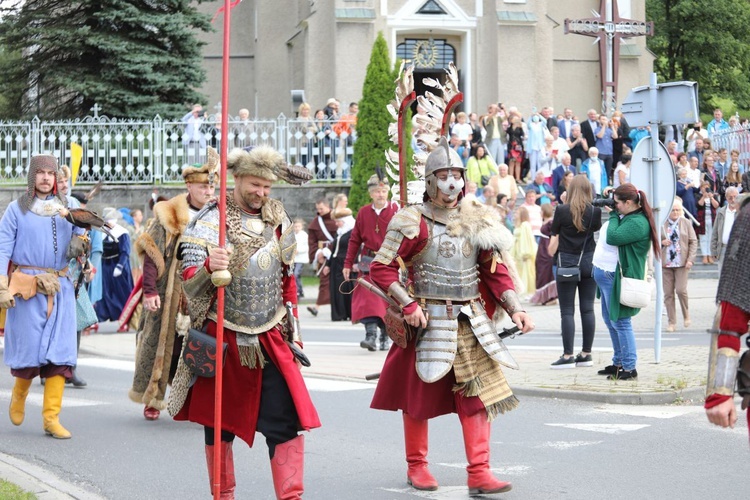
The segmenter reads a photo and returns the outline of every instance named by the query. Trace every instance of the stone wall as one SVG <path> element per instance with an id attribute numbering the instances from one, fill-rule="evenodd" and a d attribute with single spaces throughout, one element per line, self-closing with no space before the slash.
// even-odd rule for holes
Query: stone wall
<path id="1" fill-rule="evenodd" d="M 291 218 L 300 218 L 309 222 L 315 215 L 315 203 L 318 199 L 326 197 L 331 203 L 335 195 L 342 192 L 348 194 L 350 185 L 327 183 L 304 186 L 292 186 L 284 184 L 277 185 L 272 188 L 271 197 L 282 200 Z M 149 217 L 148 203 L 154 186 L 105 186 L 88 207 L 101 214 L 104 207 L 112 206 L 117 208 L 126 207 L 143 209 L 145 216 Z M 0 187 L 0 212 L 4 212 L 6 206 L 12 201 L 21 196 L 25 190 L 21 187 Z M 184 186 L 161 186 L 157 189 L 159 194 L 168 197 L 184 192 Z M 92 187 L 87 186 L 80 191 L 86 191 Z"/>

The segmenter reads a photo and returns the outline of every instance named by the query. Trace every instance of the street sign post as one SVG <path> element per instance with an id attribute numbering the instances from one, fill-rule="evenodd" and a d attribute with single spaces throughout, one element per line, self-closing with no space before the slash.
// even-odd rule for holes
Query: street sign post
<path id="1" fill-rule="evenodd" d="M 696 82 L 672 82 L 659 85 L 655 73 L 651 73 L 649 85 L 633 88 L 622 105 L 622 112 L 630 126 L 650 126 L 650 137 L 641 141 L 634 152 L 631 180 L 638 188 L 645 192 L 652 207 L 657 231 L 661 232 L 661 226 L 668 215 L 674 198 L 676 187 L 673 166 L 666 149 L 658 140 L 659 125 L 670 125 L 696 122 L 699 118 L 698 111 L 698 91 Z M 663 307 L 663 291 L 661 259 L 654 259 L 654 277 L 657 294 L 656 298 L 654 350 L 655 362 L 660 363 L 661 339 L 661 319 Z M 641 162 L 647 166 L 639 167 L 636 174 L 636 167 Z M 656 238 L 661 240 L 660 235 Z"/>

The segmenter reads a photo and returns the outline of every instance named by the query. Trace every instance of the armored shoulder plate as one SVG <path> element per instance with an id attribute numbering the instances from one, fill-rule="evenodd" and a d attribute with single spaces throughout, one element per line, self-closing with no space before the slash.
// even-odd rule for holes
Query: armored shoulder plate
<path id="1" fill-rule="evenodd" d="M 380 263 L 388 265 L 395 259 L 404 237 L 409 239 L 413 239 L 419 236 L 421 220 L 421 213 L 418 206 L 409 206 L 395 213 L 390 222 L 382 245 L 376 255 L 374 260 Z"/>

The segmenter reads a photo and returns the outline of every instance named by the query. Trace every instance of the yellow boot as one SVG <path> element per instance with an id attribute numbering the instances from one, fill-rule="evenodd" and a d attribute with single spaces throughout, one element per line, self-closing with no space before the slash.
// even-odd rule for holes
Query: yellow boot
<path id="1" fill-rule="evenodd" d="M 14 387 L 12 391 L 11 401 L 9 411 L 11 421 L 15 426 L 20 426 L 24 420 L 25 414 L 25 401 L 29 391 L 32 381 L 29 379 L 24 379 L 16 377 Z"/>
<path id="2" fill-rule="evenodd" d="M 61 375 L 57 375 L 47 379 L 44 387 L 43 416 L 43 422 L 45 433 L 57 439 L 67 439 L 71 438 L 71 434 L 60 423 L 58 418 L 61 408 L 62 399 L 65 383 L 65 377 Z"/>

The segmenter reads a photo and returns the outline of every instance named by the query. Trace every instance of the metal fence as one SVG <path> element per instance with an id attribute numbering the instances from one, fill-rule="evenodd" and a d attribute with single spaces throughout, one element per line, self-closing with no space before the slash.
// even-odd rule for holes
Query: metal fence
<path id="1" fill-rule="evenodd" d="M 711 137 L 711 148 L 716 151 L 725 148 L 729 152 L 735 150 L 739 152 L 738 162 L 742 172 L 746 172 L 750 166 L 750 125 L 746 126 L 739 126 L 716 133 Z"/>
<path id="2" fill-rule="evenodd" d="M 70 143 L 79 143 L 83 149 L 83 158 L 77 183 L 94 183 L 102 180 L 107 184 L 158 184 L 180 181 L 182 168 L 187 165 L 205 162 L 207 146 L 219 148 L 223 139 L 218 116 L 209 116 L 202 122 L 199 139 L 188 136 L 185 123 L 180 120 L 169 121 L 157 116 L 152 120 L 121 120 L 97 115 L 81 119 L 62 121 L 42 121 L 37 118 L 27 122 L 0 122 L 0 184 L 25 184 L 29 157 L 33 154 L 54 154 L 63 165 L 70 162 Z M 291 164 L 301 163 L 312 172 L 315 181 L 349 181 L 352 166 L 353 144 L 356 139 L 355 132 L 350 135 L 340 130 L 335 121 L 327 120 L 312 121 L 288 118 L 282 114 L 275 119 L 261 120 L 243 120 L 237 117 L 230 117 L 228 134 L 229 148 L 268 145 L 280 151 Z"/>

